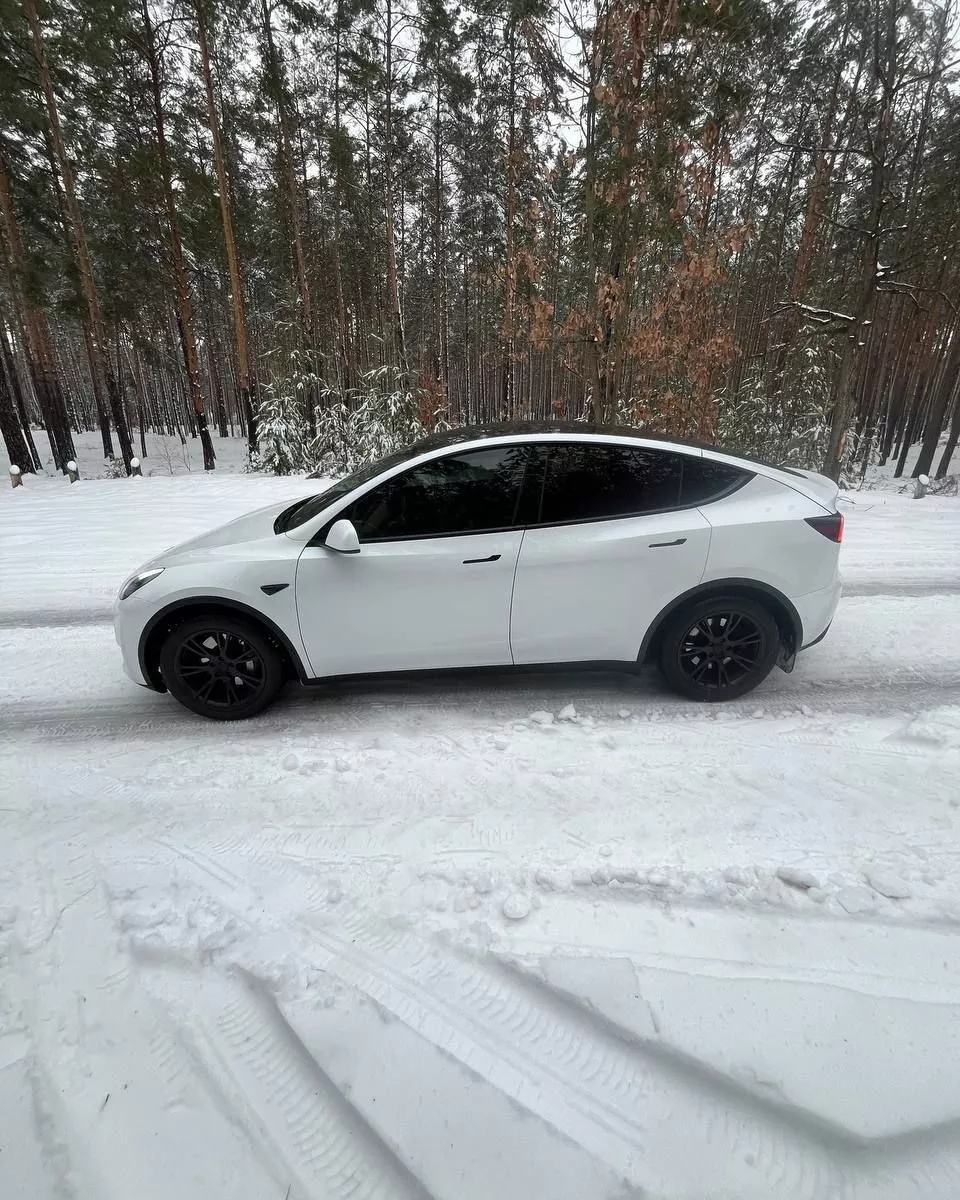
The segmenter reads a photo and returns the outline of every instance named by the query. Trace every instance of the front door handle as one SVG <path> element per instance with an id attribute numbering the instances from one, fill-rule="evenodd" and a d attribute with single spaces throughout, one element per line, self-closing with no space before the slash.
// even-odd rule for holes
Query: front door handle
<path id="1" fill-rule="evenodd" d="M 493 562 L 497 561 L 501 558 L 501 554 L 494 554 L 484 558 L 478 558 L 463 560 L 463 565 Z"/>
<path id="2" fill-rule="evenodd" d="M 649 544 L 648 548 L 664 548 L 682 545 L 686 542 L 687 538 L 681 537 L 669 542 L 653 543 Z"/>

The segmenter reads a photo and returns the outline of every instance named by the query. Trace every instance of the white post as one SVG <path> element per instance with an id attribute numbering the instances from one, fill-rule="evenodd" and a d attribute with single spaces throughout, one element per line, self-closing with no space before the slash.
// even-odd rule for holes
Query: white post
<path id="1" fill-rule="evenodd" d="M 138 477 L 142 476 L 142 471 L 140 461 L 138 457 L 132 457 L 130 461 L 130 466 L 132 475 Z"/>
<path id="2" fill-rule="evenodd" d="M 15 465 L 10 465 L 9 470 L 11 485 L 14 489 L 19 486 L 23 486 L 22 473 L 20 468 Z"/>
<path id="3" fill-rule="evenodd" d="M 77 482 L 80 478 L 77 464 L 74 460 L 70 460 L 66 464 L 70 484 Z"/>
<path id="4" fill-rule="evenodd" d="M 930 482 L 929 476 L 925 474 L 921 474 L 916 478 L 914 490 L 913 498 L 917 499 L 924 498 L 927 492 Z"/>

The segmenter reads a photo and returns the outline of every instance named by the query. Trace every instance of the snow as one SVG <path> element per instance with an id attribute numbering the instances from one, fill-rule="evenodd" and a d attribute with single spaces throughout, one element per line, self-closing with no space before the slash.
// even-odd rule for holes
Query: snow
<path id="1" fill-rule="evenodd" d="M 184 444 L 177 437 L 147 432 L 145 437 L 147 456 L 131 459 L 131 465 L 142 464 L 144 476 L 169 476 L 203 472 L 203 458 L 199 440 L 188 436 Z M 76 454 L 75 469 L 79 468 L 81 479 L 87 481 L 112 476 L 104 456 L 99 432 L 85 431 L 74 435 Z M 247 445 L 245 439 L 238 437 L 221 438 L 211 429 L 211 436 L 216 455 L 216 475 L 243 471 L 247 459 Z M 33 430 L 34 441 L 43 464 L 43 473 L 39 475 L 27 473 L 26 464 L 18 464 L 25 475 L 26 486 L 41 487 L 66 481 L 54 466 L 53 457 L 45 433 Z M 0 467 L 10 462 L 0 441 Z M 134 441 L 139 446 L 138 434 L 133 430 Z"/>
<path id="2" fill-rule="evenodd" d="M 510 894 L 504 901 L 502 907 L 503 916 L 511 921 L 519 921 L 525 919 L 531 911 L 531 903 L 526 896 L 519 894 Z"/>
<path id="3" fill-rule="evenodd" d="M 783 882 L 793 887 L 804 890 L 819 889 L 819 880 L 817 876 L 801 868 L 784 865 L 777 869 L 777 877 Z"/>
<path id="4" fill-rule="evenodd" d="M 867 872 L 867 881 L 874 890 L 887 898 L 901 900 L 910 898 L 913 894 L 913 887 L 897 875 L 881 868 Z"/>
<path id="5" fill-rule="evenodd" d="M 743 702 L 702 708 L 664 694 L 654 676 L 509 674 L 293 688 L 263 718 L 236 726 L 207 723 L 123 678 L 108 616 L 119 583 L 147 557 L 218 522 L 323 484 L 221 472 L 92 480 L 79 447 L 81 483 L 26 476 L 24 489 L 0 489 L 0 821 L 0 1197 L 94 1200 L 236 1200 L 573 1198 L 951 1200 L 960 1192 L 960 855 L 960 646 L 960 500 L 872 491 L 851 496 L 842 561 L 846 594 L 829 637 Z"/>

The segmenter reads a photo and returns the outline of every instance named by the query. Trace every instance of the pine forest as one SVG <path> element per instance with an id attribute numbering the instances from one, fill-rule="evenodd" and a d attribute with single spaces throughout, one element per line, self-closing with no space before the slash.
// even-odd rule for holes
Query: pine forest
<path id="1" fill-rule="evenodd" d="M 37 432 L 45 431 L 58 468 L 74 457 L 74 434 L 95 429 L 118 472 L 128 471 L 149 430 L 198 441 L 205 468 L 216 469 L 219 438 L 245 437 L 253 465 L 284 473 L 331 463 L 340 470 L 440 427 L 514 420 L 584 420 L 706 441 L 853 481 L 876 461 L 938 477 L 948 474 L 960 431 L 960 45 L 955 0 L 206 0 L 0 0 L 0 424 L 11 462 L 38 466 Z"/>

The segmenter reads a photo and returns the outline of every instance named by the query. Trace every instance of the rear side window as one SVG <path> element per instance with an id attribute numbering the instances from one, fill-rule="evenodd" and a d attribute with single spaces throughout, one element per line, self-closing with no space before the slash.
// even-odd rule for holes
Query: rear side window
<path id="1" fill-rule="evenodd" d="M 515 527 L 522 523 L 520 504 L 530 451 L 526 446 L 507 446 L 476 450 L 431 460 L 389 480 L 364 495 L 340 515 L 353 521 L 361 542 L 444 536 Z"/>
<path id="2" fill-rule="evenodd" d="M 683 456 L 674 453 L 644 448 L 585 443 L 551 446 L 547 458 L 540 520 L 542 525 L 612 518 L 680 507 Z"/>
<path id="3" fill-rule="evenodd" d="M 681 502 L 684 507 L 695 506 L 718 499 L 729 493 L 750 477 L 746 472 L 727 464 L 713 460 L 683 456 L 683 471 L 681 491 Z"/>

